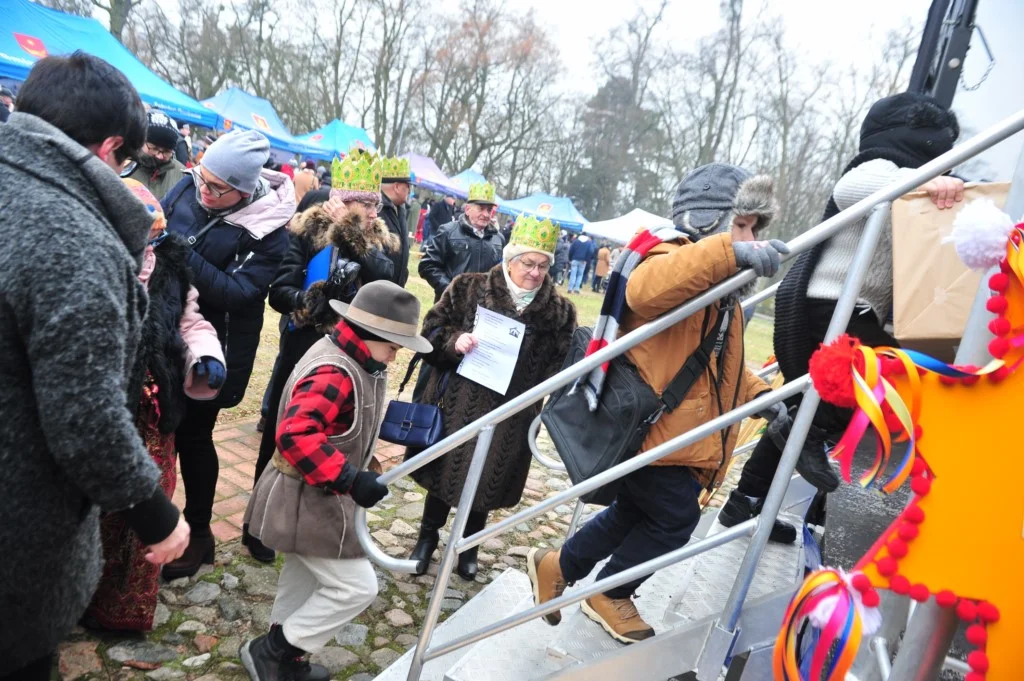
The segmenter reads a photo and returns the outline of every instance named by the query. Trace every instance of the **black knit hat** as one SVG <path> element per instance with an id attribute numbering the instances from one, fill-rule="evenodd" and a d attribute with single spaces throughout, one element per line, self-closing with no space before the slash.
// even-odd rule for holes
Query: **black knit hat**
<path id="1" fill-rule="evenodd" d="M 860 135 L 860 150 L 887 148 L 901 151 L 910 155 L 923 164 L 949 151 L 958 137 L 960 131 L 957 119 L 953 112 L 943 107 L 933 98 L 924 94 L 905 92 L 878 100 L 870 109 L 862 124 Z"/>
<path id="2" fill-rule="evenodd" d="M 165 113 L 159 110 L 151 109 L 148 113 L 148 124 L 146 142 L 155 146 L 172 150 L 176 147 L 179 138 L 179 134 L 174 120 Z"/>

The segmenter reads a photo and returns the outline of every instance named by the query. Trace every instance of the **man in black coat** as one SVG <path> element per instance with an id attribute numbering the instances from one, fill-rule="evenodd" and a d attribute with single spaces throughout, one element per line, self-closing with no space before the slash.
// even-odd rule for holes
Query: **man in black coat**
<path id="1" fill-rule="evenodd" d="M 159 486 L 160 472 L 141 439 L 128 406 L 139 402 L 128 394 L 147 304 L 146 290 L 137 278 L 153 217 L 116 175 L 123 161 L 139 152 L 146 135 L 146 113 L 137 93 L 121 72 L 98 58 L 77 51 L 68 57 L 49 56 L 37 62 L 20 90 L 18 109 L 0 129 L 0 307 L 4 321 L 0 326 L 0 553 L 0 678 L 33 681 L 50 680 L 53 652 L 86 610 L 101 575 L 102 561 L 98 519 L 101 512 L 120 512 L 157 565 L 178 558 L 188 543 L 188 526 Z"/>
<path id="2" fill-rule="evenodd" d="M 419 267 L 420 276 L 435 290 L 435 303 L 453 279 L 460 274 L 467 272 L 486 272 L 501 262 L 504 240 L 493 225 L 492 220 L 496 208 L 494 187 L 488 183 L 472 185 L 464 214 L 457 220 L 444 225 L 425 245 Z"/>
<path id="3" fill-rule="evenodd" d="M 210 526 L 218 473 L 218 459 L 211 435 L 220 409 L 237 405 L 244 396 L 260 340 L 266 298 L 269 286 L 288 248 L 288 233 L 284 228 L 295 211 L 294 187 L 287 175 L 262 168 L 269 157 L 269 141 L 257 131 L 236 131 L 218 138 L 205 153 L 202 163 L 188 174 L 162 201 L 170 232 L 182 235 L 192 247 L 188 264 L 194 275 L 202 315 L 214 326 L 226 351 L 227 379 L 217 399 L 209 402 L 188 401 L 185 419 L 176 431 L 176 442 L 187 501 L 184 514 L 193 529 L 190 545 L 182 558 L 164 567 L 164 578 L 171 579 L 194 575 L 203 563 L 212 563 L 214 542 Z"/>
<path id="4" fill-rule="evenodd" d="M 426 217 L 423 228 L 422 243 L 424 246 L 428 243 L 430 239 L 438 233 L 442 227 L 452 222 L 455 218 L 455 197 L 452 195 L 446 195 L 443 201 L 436 201 L 431 208 Z"/>
<path id="5" fill-rule="evenodd" d="M 395 266 L 392 281 L 402 287 L 406 285 L 409 273 L 408 267 L 410 244 L 407 228 L 408 218 L 408 203 L 411 190 L 411 171 L 408 159 L 396 158 L 383 159 L 383 169 L 381 189 L 381 207 L 378 215 L 386 224 L 390 232 L 398 238 L 401 245 L 399 251 L 388 254 Z"/>

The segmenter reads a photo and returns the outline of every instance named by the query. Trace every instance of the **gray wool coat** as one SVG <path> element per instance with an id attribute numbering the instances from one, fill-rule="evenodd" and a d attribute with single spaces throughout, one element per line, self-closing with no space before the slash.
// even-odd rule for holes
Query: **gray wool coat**
<path id="1" fill-rule="evenodd" d="M 160 474 L 138 434 L 128 408 L 125 387 L 132 366 L 148 299 L 136 276 L 152 220 L 147 210 L 101 160 L 46 122 L 29 114 L 13 113 L 8 124 L 0 127 L 0 557 L 0 677 L 52 651 L 83 614 L 101 574 L 98 513 L 129 508 L 154 496 Z"/>

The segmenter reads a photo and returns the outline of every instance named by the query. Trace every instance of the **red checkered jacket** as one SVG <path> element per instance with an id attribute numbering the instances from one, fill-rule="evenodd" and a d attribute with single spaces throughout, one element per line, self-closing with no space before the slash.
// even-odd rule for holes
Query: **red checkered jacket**
<path id="1" fill-rule="evenodd" d="M 282 456 L 298 470 L 308 484 L 325 487 L 337 493 L 344 493 L 348 491 L 358 471 L 347 463 L 345 454 L 329 443 L 327 438 L 346 432 L 352 426 L 354 406 L 352 379 L 343 371 L 334 366 L 323 366 L 296 383 L 277 432 L 277 445 Z M 366 345 L 342 319 L 331 334 L 332 342 L 370 373 L 376 373 L 384 369 L 385 365 L 373 360 Z"/>

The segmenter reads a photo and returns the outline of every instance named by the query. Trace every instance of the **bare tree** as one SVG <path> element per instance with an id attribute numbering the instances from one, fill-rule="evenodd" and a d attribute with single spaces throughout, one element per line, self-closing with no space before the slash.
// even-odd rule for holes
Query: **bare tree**
<path id="1" fill-rule="evenodd" d="M 92 0 L 35 0 L 40 4 L 46 7 L 77 16 L 91 17 L 93 5 Z"/>

